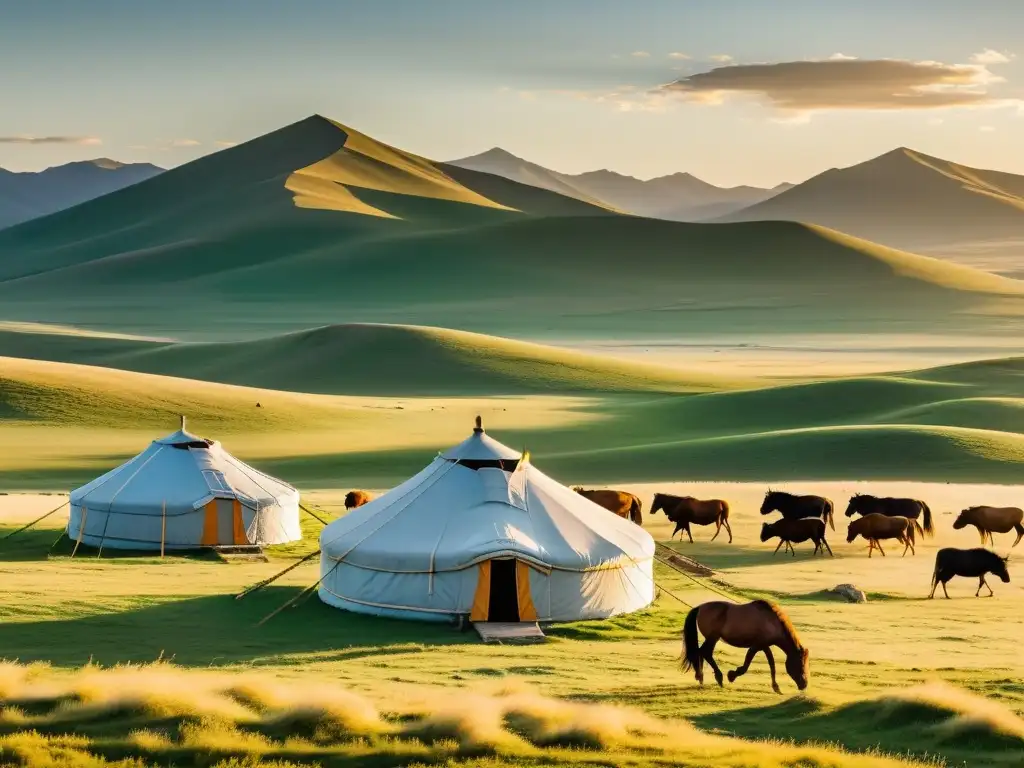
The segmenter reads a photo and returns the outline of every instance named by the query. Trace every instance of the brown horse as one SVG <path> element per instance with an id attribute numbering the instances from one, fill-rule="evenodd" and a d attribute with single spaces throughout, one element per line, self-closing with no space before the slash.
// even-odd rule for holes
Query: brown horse
<path id="1" fill-rule="evenodd" d="M 372 500 L 373 496 L 368 491 L 360 490 L 352 490 L 347 493 L 344 501 L 346 510 L 350 510 L 361 506 Z"/>
<path id="2" fill-rule="evenodd" d="M 879 497 L 867 494 L 855 494 L 850 498 L 845 515 L 850 518 L 855 514 L 863 515 L 877 513 L 892 517 L 905 517 L 916 521 L 921 518 L 923 534 L 934 535 L 934 530 L 931 510 L 925 502 L 917 499 L 905 498 Z"/>
<path id="3" fill-rule="evenodd" d="M 642 525 L 643 520 L 642 513 L 642 503 L 638 497 L 628 492 L 613 490 L 587 490 L 575 485 L 572 490 L 591 501 L 623 518 L 630 520 L 638 525 Z"/>
<path id="4" fill-rule="evenodd" d="M 729 521 L 729 504 L 721 499 L 701 500 L 688 496 L 682 497 L 657 492 L 652 499 L 651 514 L 663 510 L 667 518 L 676 525 L 670 539 L 678 532 L 685 531 L 691 544 L 694 542 L 690 528 L 691 524 L 705 525 L 716 524 L 716 531 L 711 541 L 715 540 L 724 526 L 729 536 L 729 543 L 732 543 L 732 533 Z"/>
<path id="5" fill-rule="evenodd" d="M 693 669 L 698 682 L 703 685 L 703 660 L 708 662 L 719 685 L 723 685 L 723 675 L 713 658 L 714 647 L 719 640 L 735 647 L 748 649 L 743 665 L 727 673 L 730 684 L 746 672 L 757 653 L 763 652 L 769 664 L 773 691 L 782 694 L 776 679 L 775 662 L 771 646 L 777 646 L 786 654 L 785 669 L 801 691 L 807 688 L 809 675 L 809 651 L 801 643 L 794 627 L 779 607 L 767 601 L 757 600 L 746 604 L 737 605 L 721 601 L 702 603 L 687 614 L 683 630 L 683 670 Z M 705 639 L 702 646 L 699 641 L 698 629 Z"/>
<path id="6" fill-rule="evenodd" d="M 782 518 L 771 523 L 763 523 L 759 540 L 766 542 L 777 536 L 780 541 L 773 553 L 773 557 L 784 543 L 795 558 L 795 550 L 792 546 L 793 543 L 800 543 L 810 540 L 815 544 L 812 557 L 820 551 L 823 557 L 826 549 L 830 556 L 834 556 L 826 538 L 826 528 L 824 520 L 813 518 L 806 518 L 792 519 Z"/>
<path id="7" fill-rule="evenodd" d="M 953 524 L 953 528 L 959 530 L 969 525 L 975 525 L 981 537 L 981 544 L 985 544 L 986 538 L 994 546 L 992 532 L 1007 533 L 1013 530 L 1018 534 L 1011 548 L 1016 546 L 1024 537 L 1024 512 L 1020 508 L 1010 507 L 1001 508 L 985 506 L 974 506 L 962 511 Z"/>
<path id="8" fill-rule="evenodd" d="M 915 530 L 923 536 L 923 531 L 919 523 L 911 518 L 899 517 L 891 517 L 877 513 L 872 513 L 852 521 L 849 525 L 847 539 L 848 543 L 852 543 L 859 534 L 869 542 L 869 559 L 876 547 L 884 557 L 885 555 L 880 543 L 880 539 L 895 539 L 905 544 L 904 557 L 908 549 L 916 556 L 915 543 Z"/>

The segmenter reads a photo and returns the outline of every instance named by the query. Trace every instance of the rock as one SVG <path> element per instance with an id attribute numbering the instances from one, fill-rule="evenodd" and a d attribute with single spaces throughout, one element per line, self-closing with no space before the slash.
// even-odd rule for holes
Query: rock
<path id="1" fill-rule="evenodd" d="M 865 592 L 851 584 L 842 584 L 833 588 L 830 592 L 837 595 L 841 596 L 849 602 L 856 603 L 867 603 L 867 598 Z"/>

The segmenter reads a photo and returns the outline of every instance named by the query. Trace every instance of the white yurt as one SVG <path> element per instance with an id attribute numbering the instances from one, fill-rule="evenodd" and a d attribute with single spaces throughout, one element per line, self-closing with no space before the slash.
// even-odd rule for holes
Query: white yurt
<path id="1" fill-rule="evenodd" d="M 654 597 L 652 537 L 639 526 L 600 507 L 542 473 L 520 454 L 486 435 L 478 419 L 474 433 L 403 484 L 327 526 L 321 533 L 321 581 L 318 594 L 324 602 L 350 611 L 410 619 L 449 621 L 464 617 L 477 622 L 562 621 L 602 618 L 638 610 L 650 604 Z"/>
<path id="2" fill-rule="evenodd" d="M 182 416 L 181 430 L 153 442 L 143 453 L 70 493 L 70 515 L 67 532 L 72 541 L 95 547 L 135 550 L 177 550 L 219 546 L 270 545 L 300 540 L 299 492 L 288 484 L 264 474 L 227 453 L 219 443 L 188 433 Z"/>

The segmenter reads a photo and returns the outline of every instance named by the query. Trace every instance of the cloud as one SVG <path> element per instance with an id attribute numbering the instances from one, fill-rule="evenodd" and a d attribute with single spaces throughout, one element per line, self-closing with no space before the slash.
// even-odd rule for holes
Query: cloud
<path id="1" fill-rule="evenodd" d="M 829 60 L 836 61 L 848 61 L 857 60 L 858 57 L 852 56 L 847 55 L 840 52 L 836 52 L 829 57 Z"/>
<path id="2" fill-rule="evenodd" d="M 692 57 L 684 53 L 680 52 L 672 52 L 668 54 L 669 59 L 682 60 L 688 60 Z"/>
<path id="3" fill-rule="evenodd" d="M 228 148 L 233 147 L 238 145 L 238 142 L 234 141 L 229 141 L 219 140 L 214 142 L 217 147 L 224 148 Z"/>
<path id="4" fill-rule="evenodd" d="M 650 53 L 646 51 L 633 51 L 630 55 L 635 58 L 650 58 Z"/>
<path id="5" fill-rule="evenodd" d="M 716 54 L 710 56 L 709 59 L 718 63 L 726 64 L 734 61 L 733 56 L 726 54 Z"/>
<path id="6" fill-rule="evenodd" d="M 96 137 L 64 136 L 42 136 L 21 135 L 17 136 L 0 136 L 0 144 L 18 144 L 31 145 L 54 144 L 74 145 L 83 146 L 95 146 L 102 143 L 100 139 Z"/>
<path id="7" fill-rule="evenodd" d="M 171 142 L 170 146 L 177 148 L 182 148 L 199 146 L 200 142 L 198 140 L 190 139 L 176 139 Z"/>
<path id="8" fill-rule="evenodd" d="M 991 49 L 987 49 L 971 56 L 970 61 L 975 64 L 984 65 L 995 65 L 1008 63 L 1016 56 Z"/>
<path id="9" fill-rule="evenodd" d="M 963 107 L 994 106 L 1018 103 L 996 98 L 990 91 L 990 86 L 1003 81 L 984 66 L 977 64 L 946 64 L 939 62 L 889 59 L 867 60 L 843 58 L 820 61 L 803 61 L 725 66 L 694 74 L 663 86 L 659 90 L 697 103 L 720 104 L 730 97 L 745 96 L 759 100 L 784 112 L 808 112 L 822 110 L 897 110 Z"/>

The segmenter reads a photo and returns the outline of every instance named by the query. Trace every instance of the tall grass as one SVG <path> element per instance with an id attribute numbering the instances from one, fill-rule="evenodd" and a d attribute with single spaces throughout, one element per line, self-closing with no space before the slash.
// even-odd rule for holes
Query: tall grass
<path id="1" fill-rule="evenodd" d="M 832 747 L 741 740 L 707 734 L 683 721 L 656 718 L 628 707 L 566 701 L 543 696 L 519 684 L 453 693 L 439 692 L 428 704 L 389 700 L 381 709 L 366 698 L 329 683 L 287 683 L 257 674 L 187 670 L 160 663 L 102 669 L 91 666 L 69 673 L 3 664 L 0 668 L 6 686 L 0 700 L 0 764 L 45 766 L 240 765 L 481 765 L 594 764 L 740 766 L 775 768 L 794 765 L 845 768 L 920 766 L 924 763 L 875 754 L 851 754 Z M 995 705 L 949 689 L 915 694 L 922 700 L 940 699 L 954 730 L 959 719 L 977 713 L 972 728 L 983 722 L 1007 735 L 1022 727 L 1019 718 Z"/>

